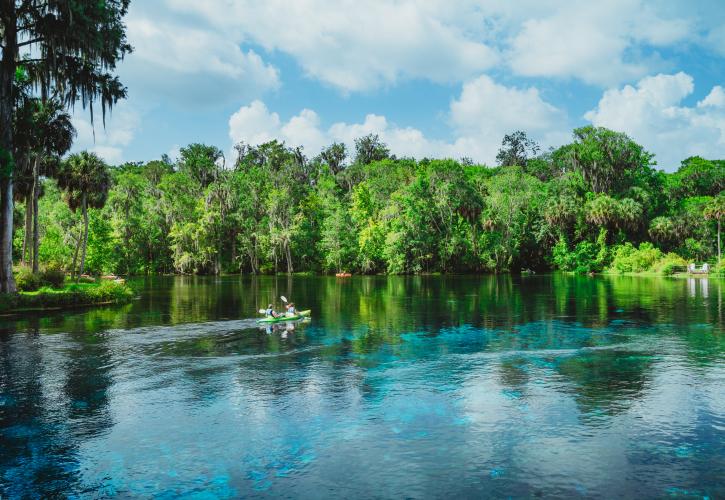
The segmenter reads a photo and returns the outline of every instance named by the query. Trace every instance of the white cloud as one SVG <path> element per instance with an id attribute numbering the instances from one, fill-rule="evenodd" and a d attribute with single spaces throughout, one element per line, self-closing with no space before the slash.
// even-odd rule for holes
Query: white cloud
<path id="1" fill-rule="evenodd" d="M 393 84 L 401 79 L 422 78 L 438 82 L 460 81 L 492 66 L 497 60 L 497 52 L 485 43 L 467 35 L 456 23 L 461 17 L 451 18 L 449 11 L 460 14 L 460 8 L 439 0 L 423 3 L 407 0 L 394 2 L 377 0 L 368 2 L 309 0 L 290 2 L 283 0 L 271 0 L 264 2 L 215 0 L 200 2 L 189 0 L 169 0 L 169 5 L 178 10 L 204 16 L 214 27 L 239 40 L 246 37 L 270 51 L 277 50 L 293 56 L 308 75 L 346 91 L 362 91 Z"/>
<path id="2" fill-rule="evenodd" d="M 565 113 L 543 100 L 537 89 L 533 87 L 522 89 L 500 85 L 487 76 L 482 76 L 463 85 L 460 98 L 452 102 L 450 108 L 451 123 L 458 137 L 456 146 L 467 151 L 466 155 L 492 163 L 504 134 L 517 130 L 523 130 L 545 146 L 556 146 L 568 138 L 568 121 Z"/>
<path id="3" fill-rule="evenodd" d="M 709 94 L 694 107 L 681 106 L 682 100 L 694 92 L 694 82 L 691 76 L 682 72 L 672 75 L 661 74 L 641 79 L 636 86 L 627 85 L 619 89 L 606 90 L 597 107 L 584 116 L 594 124 L 625 132 L 655 154 L 660 167 L 671 170 L 677 167 L 682 159 L 694 155 L 715 158 L 725 157 L 725 94 L 720 86 L 714 87 Z"/>
<path id="4" fill-rule="evenodd" d="M 378 134 L 395 155 L 418 157 L 448 157 L 457 158 L 468 156 L 478 161 L 493 164 L 503 135 L 518 129 L 526 130 L 531 136 L 546 145 L 556 145 L 567 138 L 565 114 L 542 99 L 535 88 L 524 89 L 510 88 L 497 84 L 486 75 L 465 84 L 459 98 L 450 104 L 449 117 L 454 139 L 450 141 L 428 138 L 418 128 L 397 126 L 384 116 L 369 113 L 361 123 L 338 122 L 325 129 L 321 126 L 319 117 L 313 110 L 305 109 L 284 123 L 276 112 L 270 112 L 262 101 L 256 100 L 247 106 L 243 106 L 229 119 L 229 134 L 234 144 L 241 141 L 251 144 L 257 144 L 274 139 L 280 139 L 291 145 L 302 145 L 309 155 L 317 154 L 323 146 L 336 142 L 344 142 L 352 149 L 355 138 L 372 133 Z"/>
<path id="5" fill-rule="evenodd" d="M 608 2 L 568 3 L 560 8 L 552 9 L 552 14 L 526 20 L 511 44 L 509 55 L 509 66 L 518 74 L 530 76 L 577 78 L 587 83 L 607 85 L 642 76 L 658 64 L 655 60 L 631 53 L 633 49 L 645 44 L 657 47 L 670 45 L 686 39 L 690 34 L 690 22 L 681 18 L 665 18 L 639 0 L 613 0 Z"/>
<path id="6" fill-rule="evenodd" d="M 140 122 L 140 114 L 126 103 L 121 101 L 106 118 L 106 123 L 104 127 L 100 116 L 95 116 L 93 125 L 87 111 L 77 110 L 73 115 L 72 120 L 77 132 L 77 136 L 73 146 L 73 152 L 88 150 L 96 153 L 110 164 L 120 164 L 123 160 L 125 147 L 129 145 L 138 129 Z"/>
<path id="7" fill-rule="evenodd" d="M 175 97 L 177 102 L 183 106 L 188 106 L 191 99 L 195 106 L 222 101 L 252 98 L 279 87 L 279 72 L 275 67 L 267 63 L 254 50 L 241 48 L 239 36 L 230 37 L 193 19 L 176 16 L 169 9 L 160 9 L 161 3 L 132 2 L 127 20 L 127 36 L 134 49 L 121 66 L 119 71 L 123 80 L 130 88 L 132 97 L 141 94 L 153 101 L 160 97 Z"/>
<path id="8" fill-rule="evenodd" d="M 725 106 L 725 91 L 722 86 L 716 85 L 711 91 L 703 100 L 697 103 L 698 108 L 707 107 L 721 107 Z"/>
<path id="9" fill-rule="evenodd" d="M 599 85 L 610 85 L 640 77 L 666 65 L 660 55 L 643 49 L 668 47 L 697 39 L 697 26 L 701 26 L 701 15 L 665 2 L 652 3 L 641 0 L 611 0 L 600 2 L 573 3 L 560 0 L 509 2 L 494 0 L 465 0 L 458 2 L 431 0 L 426 2 L 375 0 L 360 2 L 349 0 L 331 3 L 323 0 L 269 0 L 265 2 L 217 0 L 166 0 L 171 10 L 203 19 L 226 39 L 239 43 L 253 42 L 270 51 L 279 51 L 292 56 L 307 75 L 346 91 L 363 91 L 394 84 L 403 79 L 423 78 L 436 82 L 460 82 L 495 66 L 507 66 L 519 75 L 572 78 Z M 719 36 L 714 26 L 710 38 Z"/>

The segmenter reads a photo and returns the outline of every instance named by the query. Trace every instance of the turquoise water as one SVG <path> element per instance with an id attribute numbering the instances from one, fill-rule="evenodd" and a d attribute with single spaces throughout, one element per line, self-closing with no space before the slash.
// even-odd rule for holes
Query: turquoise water
<path id="1" fill-rule="evenodd" d="M 128 305 L 21 318 L 0 318 L 0 494 L 1 498 L 90 497 L 228 498 L 233 497 L 351 498 L 530 497 L 725 497 L 725 401 L 724 280 L 584 277 L 549 276 L 301 278 L 160 278 L 136 281 L 141 298 Z M 311 322 L 259 329 L 255 311 L 282 294 L 314 312 Z"/>

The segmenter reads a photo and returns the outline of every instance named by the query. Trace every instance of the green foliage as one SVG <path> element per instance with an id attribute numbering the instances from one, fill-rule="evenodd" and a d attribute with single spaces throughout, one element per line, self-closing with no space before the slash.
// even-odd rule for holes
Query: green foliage
<path id="1" fill-rule="evenodd" d="M 135 294 L 132 288 L 126 283 L 105 280 L 100 282 L 72 284 L 68 285 L 61 289 L 56 289 L 48 287 L 43 287 L 31 292 L 22 292 L 16 295 L 0 295 L 0 311 L 25 310 L 52 308 L 60 308 L 100 304 L 121 303 L 130 301 Z"/>
<path id="2" fill-rule="evenodd" d="M 628 242 L 613 249 L 612 269 L 620 273 L 633 272 L 640 272 L 651 271 L 654 267 L 664 256 L 661 251 L 648 242 L 640 244 L 638 249 Z"/>
<path id="3" fill-rule="evenodd" d="M 37 273 L 33 273 L 32 269 L 27 266 L 19 266 L 15 272 L 15 280 L 19 291 L 28 292 L 38 290 L 41 285 L 41 278 Z"/>
<path id="4" fill-rule="evenodd" d="M 595 244 L 588 241 L 583 241 L 577 244 L 573 251 L 569 251 L 565 240 L 562 236 L 553 249 L 553 260 L 555 264 L 559 269 L 580 274 L 586 274 L 594 272 L 601 272 L 608 263 L 609 255 L 609 250 L 606 244 L 607 234 L 606 230 L 602 228 Z"/>
<path id="5" fill-rule="evenodd" d="M 540 146 L 534 141 L 528 138 L 524 131 L 517 131 L 510 134 L 506 134 L 502 141 L 502 145 L 496 157 L 497 163 L 501 166 L 518 166 L 527 167 L 530 158 L 536 157 L 540 150 Z"/>
<path id="6" fill-rule="evenodd" d="M 74 211 L 80 192 L 88 195 L 88 230 L 87 268 L 90 273 L 132 274 L 165 272 L 198 273 L 242 272 L 246 273 L 313 272 L 396 273 L 508 272 L 526 268 L 541 270 L 554 268 L 577 273 L 600 272 L 608 268 L 616 272 L 674 272 L 686 258 L 693 261 L 716 260 L 718 222 L 722 213 L 719 197 L 704 195 L 702 187 L 674 190 L 681 173 L 667 174 L 653 170 L 650 155 L 623 134 L 589 127 L 575 131 L 575 142 L 538 157 L 523 137 L 509 137 L 508 150 L 523 165 L 489 168 L 451 160 L 395 159 L 377 136 L 359 139 L 351 162 L 343 144 L 334 144 L 310 161 L 297 149 L 275 140 L 255 147 L 239 143 L 233 168 L 224 168 L 220 149 L 197 143 L 184 148 L 176 165 L 165 158 L 147 163 L 133 163 L 110 169 L 109 177 L 94 187 L 95 177 L 82 173 L 80 162 L 64 162 L 70 177 L 61 181 L 69 206 L 53 180 L 43 181 L 45 196 L 40 199 L 41 263 L 71 270 L 75 252 L 84 239 L 84 219 Z M 17 247 L 22 248 L 22 230 L 16 232 Z M 102 199 L 108 186 L 107 204 L 94 203 Z M 678 191 L 689 195 L 677 199 Z"/>
<path id="7" fill-rule="evenodd" d="M 65 282 L 65 272 L 61 268 L 57 267 L 49 266 L 41 272 L 40 278 L 42 283 L 53 288 L 59 289 L 62 288 Z"/>
<path id="8" fill-rule="evenodd" d="M 594 193 L 620 193 L 634 184 L 637 177 L 642 175 L 642 171 L 649 170 L 652 156 L 625 134 L 600 127 L 587 126 L 573 130 L 575 142 L 568 148 L 564 156 L 564 163 L 581 172 Z"/>
<path id="9" fill-rule="evenodd" d="M 681 272 L 686 271 L 688 262 L 685 259 L 674 253 L 667 253 L 661 258 L 651 267 L 651 271 L 655 272 L 655 273 L 667 276 L 671 275 L 677 272 Z"/>

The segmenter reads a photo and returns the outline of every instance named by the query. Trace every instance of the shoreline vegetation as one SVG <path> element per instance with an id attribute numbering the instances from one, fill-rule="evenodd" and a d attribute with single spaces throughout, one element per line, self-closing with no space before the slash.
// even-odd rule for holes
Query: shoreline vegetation
<path id="1" fill-rule="evenodd" d="M 8 315 L 39 311 L 47 311 L 83 307 L 127 303 L 135 297 L 134 289 L 123 280 L 93 280 L 87 279 L 82 282 L 64 284 L 59 287 L 55 287 L 45 284 L 32 291 L 20 291 L 14 294 L 0 294 L 0 315 Z"/>
<path id="2" fill-rule="evenodd" d="M 36 240 L 23 202 L 16 207 L 15 260 L 52 266 L 76 274 L 116 274 L 128 276 L 162 274 L 338 274 L 469 274 L 562 271 L 583 274 L 608 272 L 670 274 L 708 263 L 712 274 L 721 273 L 721 219 L 725 214 L 725 161 L 690 157 L 671 173 L 659 170 L 652 155 L 625 134 L 590 126 L 574 130 L 572 143 L 544 152 L 520 130 L 503 138 L 496 167 L 477 164 L 470 160 L 397 158 L 375 134 L 357 138 L 353 152 L 337 142 L 310 159 L 301 150 L 274 140 L 257 146 L 237 144 L 235 161 L 227 163 L 221 149 L 198 143 L 181 148 L 179 157 L 109 167 L 93 154 L 80 154 L 61 161 L 62 183 L 49 175 L 43 178 L 38 210 L 29 210 L 41 228 Z"/>
<path id="3" fill-rule="evenodd" d="M 44 283 L 59 288 L 53 280 L 68 273 L 73 282 L 85 274 L 137 276 L 163 274 L 329 274 L 334 276 L 396 274 L 475 274 L 561 271 L 582 274 L 642 274 L 668 276 L 707 264 L 710 275 L 725 275 L 721 259 L 721 221 L 725 214 L 725 161 L 690 156 L 672 174 L 658 169 L 653 155 L 622 132 L 589 126 L 573 130 L 573 142 L 545 152 L 521 130 L 504 136 L 494 167 L 463 160 L 397 158 L 375 133 L 356 139 L 353 152 L 343 143 L 332 144 L 310 159 L 300 149 L 275 140 L 259 145 L 237 144 L 234 161 L 228 165 L 220 148 L 196 143 L 180 149 L 179 157 L 110 166 L 94 153 L 83 152 L 60 158 L 34 180 L 32 171 L 17 187 L 40 186 L 20 195 L 15 209 L 13 246 L 17 288 L 22 294 L 10 301 L 14 308 L 51 307 L 126 299 L 122 291 L 69 289 L 64 293 L 45 291 L 31 296 Z"/>

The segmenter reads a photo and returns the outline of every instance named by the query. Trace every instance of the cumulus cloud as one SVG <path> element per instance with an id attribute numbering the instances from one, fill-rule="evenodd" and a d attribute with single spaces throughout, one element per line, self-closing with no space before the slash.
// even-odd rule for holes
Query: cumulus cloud
<path id="1" fill-rule="evenodd" d="M 214 26 L 239 39 L 242 34 L 270 51 L 277 50 L 293 56 L 308 75 L 347 91 L 362 91 L 395 83 L 402 78 L 425 78 L 436 82 L 459 81 L 492 66 L 497 60 L 496 51 L 480 40 L 473 39 L 454 24 L 446 22 L 446 4 L 440 0 L 423 4 L 411 1 L 390 2 L 386 1 L 357 2 L 347 1 L 332 3 L 321 0 L 303 0 L 292 2 L 281 0 L 258 2 L 243 0 L 232 3 L 222 0 L 200 2 L 193 0 L 168 0 L 173 8 L 203 16 Z"/>
<path id="2" fill-rule="evenodd" d="M 714 87 L 706 97 L 692 107 L 682 106 L 682 100 L 694 92 L 694 79 L 683 71 L 672 75 L 662 74 L 643 78 L 634 86 L 629 85 L 608 90 L 604 93 L 596 108 L 586 113 L 584 117 L 594 124 L 625 132 L 655 154 L 660 167 L 670 170 L 675 169 L 683 158 L 694 155 L 720 159 L 725 153 L 725 91 L 719 86 Z"/>
<path id="3" fill-rule="evenodd" d="M 280 139 L 291 145 L 302 145 L 309 154 L 317 154 L 324 146 L 334 142 L 344 142 L 352 149 L 354 139 L 370 133 L 378 134 L 397 155 L 418 157 L 469 157 L 492 165 L 503 135 L 522 128 L 545 145 L 555 145 L 566 138 L 566 115 L 543 99 L 535 88 L 519 89 L 498 84 L 485 75 L 465 84 L 461 95 L 451 103 L 448 115 L 454 138 L 449 141 L 426 137 L 420 129 L 393 124 L 384 116 L 369 113 L 360 123 L 337 122 L 324 129 L 316 112 L 306 109 L 284 122 L 261 101 L 257 100 L 246 106 L 242 106 L 229 120 L 229 135 L 234 144 L 241 141 L 251 144 L 257 144 L 274 139 Z"/>
<path id="4" fill-rule="evenodd" d="M 73 146 L 73 152 L 88 150 L 94 152 L 110 164 L 117 164 L 122 163 L 124 156 L 124 148 L 130 144 L 140 124 L 140 114 L 126 103 L 122 102 L 106 117 L 106 126 L 104 127 L 100 116 L 95 116 L 93 125 L 87 111 L 77 110 L 71 118 L 77 132 L 77 136 Z"/>
<path id="5" fill-rule="evenodd" d="M 681 18 L 663 18 L 657 11 L 636 0 L 614 0 L 607 2 L 570 4 L 563 8 L 553 9 L 550 15 L 526 20 L 511 44 L 509 55 L 509 66 L 518 74 L 530 76 L 577 78 L 587 83 L 607 85 L 642 76 L 658 64 L 656 60 L 632 55 L 631 49 L 645 45 L 657 47 L 670 45 L 686 39 L 690 33 L 690 22 Z"/>
<path id="6" fill-rule="evenodd" d="M 131 90 L 131 96 L 153 97 L 176 98 L 177 103 L 187 106 L 192 99 L 195 106 L 259 96 L 270 90 L 278 88 L 280 84 L 279 71 L 273 65 L 266 63 L 258 53 L 251 49 L 242 49 L 239 37 L 233 37 L 193 20 L 174 15 L 173 11 L 158 8 L 162 4 L 133 2 L 127 20 L 127 36 L 135 51 L 122 63 L 119 73 Z"/>
<path id="7" fill-rule="evenodd" d="M 695 40 L 701 16 L 693 10 L 672 7 L 669 2 L 652 3 L 641 0 L 614 0 L 574 4 L 559 0 L 510 2 L 469 0 L 458 2 L 435 0 L 425 2 L 373 0 L 368 2 L 343 1 L 332 3 L 321 0 L 270 0 L 266 2 L 215 0 L 166 0 L 172 10 L 204 18 L 215 30 L 240 43 L 253 42 L 270 51 L 280 51 L 293 57 L 308 75 L 345 91 L 362 91 L 394 84 L 402 79 L 421 78 L 436 82 L 463 81 L 492 67 L 508 67 L 518 75 L 570 78 L 605 86 L 640 77 L 661 67 L 663 62 L 658 54 L 643 56 L 660 48 Z M 716 25 L 706 35 L 716 41 L 720 35 Z"/>

